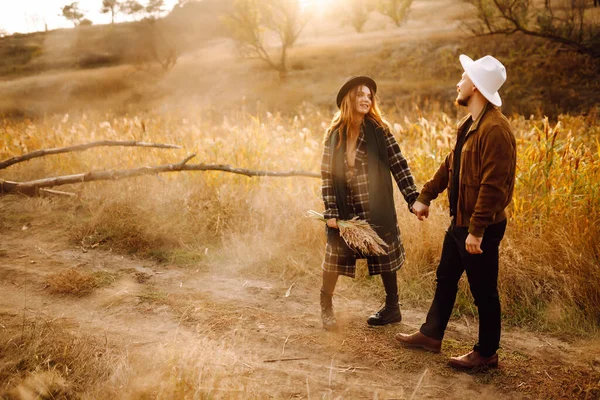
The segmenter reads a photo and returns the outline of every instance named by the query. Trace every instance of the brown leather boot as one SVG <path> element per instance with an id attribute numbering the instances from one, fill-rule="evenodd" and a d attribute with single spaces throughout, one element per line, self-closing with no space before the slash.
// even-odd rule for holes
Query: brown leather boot
<path id="1" fill-rule="evenodd" d="M 426 336 L 419 331 L 412 334 L 404 334 L 400 333 L 395 336 L 396 340 L 401 344 L 410 347 L 415 347 L 424 349 L 438 354 L 441 350 L 442 341 L 430 338 Z"/>
<path id="2" fill-rule="evenodd" d="M 496 353 L 490 357 L 485 357 L 481 356 L 479 352 L 473 350 L 465 355 L 457 357 L 451 357 L 447 364 L 455 368 L 467 369 L 486 368 L 496 368 L 498 365 L 498 357 L 497 353 Z"/>

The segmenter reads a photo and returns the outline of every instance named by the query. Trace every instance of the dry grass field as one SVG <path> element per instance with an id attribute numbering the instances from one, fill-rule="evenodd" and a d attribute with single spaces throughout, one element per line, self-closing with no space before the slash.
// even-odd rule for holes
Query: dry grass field
<path id="1" fill-rule="evenodd" d="M 339 26 L 309 28 L 289 57 L 292 70 L 284 82 L 257 62 L 237 60 L 227 39 L 215 39 L 182 56 L 173 71 L 151 78 L 127 64 L 82 70 L 63 70 L 7 79 L 0 83 L 0 161 L 36 150 L 100 140 L 133 140 L 181 145 L 182 149 L 104 148 L 38 158 L 0 170 L 0 180 L 21 181 L 93 171 L 177 163 L 194 152 L 193 163 L 224 164 L 257 170 L 318 172 L 324 130 L 332 115 L 334 93 L 347 76 L 357 73 L 371 74 L 379 81 L 382 106 L 420 187 L 430 177 L 453 144 L 455 122 L 462 112 L 451 105 L 460 71 L 457 54 L 501 53 L 508 61 L 509 78 L 505 98 L 518 143 L 517 185 L 507 234 L 501 247 L 500 287 L 504 318 L 500 369 L 466 374 L 447 368 L 446 358 L 468 351 L 477 336 L 477 314 L 464 280 L 441 355 L 398 348 L 393 335 L 419 328 L 433 295 L 435 272 L 448 219 L 445 199 L 435 201 L 429 221 L 421 222 L 408 212 L 401 196 L 395 193 L 399 223 L 408 258 L 399 276 L 403 323 L 379 329 L 367 328 L 366 317 L 382 305 L 381 281 L 369 277 L 363 264 L 355 280 L 341 278 L 334 301 L 341 327 L 335 334 L 321 330 L 318 292 L 325 237 L 321 224 L 306 217 L 307 209 L 322 210 L 319 179 L 304 177 L 250 177 L 222 172 L 175 172 L 115 181 L 82 183 L 55 188 L 78 196 L 0 196 L 0 398 L 167 399 L 247 398 L 404 399 L 431 398 L 600 399 L 600 114 L 592 96 L 584 113 L 555 113 L 575 101 L 564 85 L 531 86 L 531 74 L 518 62 L 527 57 L 543 66 L 545 46 L 531 47 L 528 54 L 510 52 L 513 41 L 466 40 L 457 20 L 465 12 L 452 1 L 417 0 L 407 24 L 398 30 L 374 18 L 361 36 Z M 571 74 L 573 88 L 598 72 L 598 66 L 585 64 Z M 558 52 L 555 56 L 576 64 L 581 59 Z M 552 119 L 544 118 L 545 105 L 552 109 Z M 591 92 L 597 88 L 597 79 L 586 86 Z M 442 11 L 431 16 L 430 6 Z"/>

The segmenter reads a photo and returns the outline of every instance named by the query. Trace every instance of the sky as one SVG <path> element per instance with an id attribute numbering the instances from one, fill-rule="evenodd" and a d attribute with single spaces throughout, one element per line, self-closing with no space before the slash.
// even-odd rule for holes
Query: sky
<path id="1" fill-rule="evenodd" d="M 12 33 L 27 33 L 44 30 L 44 20 L 47 24 L 49 30 L 68 27 L 73 27 L 73 24 L 60 15 L 62 7 L 73 2 L 75 0 L 0 0 L 0 29 Z M 79 0 L 79 6 L 84 12 L 85 18 L 89 19 L 95 24 L 103 24 L 110 23 L 110 14 L 103 14 L 99 11 L 102 4 L 102 0 Z M 177 0 L 164 0 L 169 10 L 177 3 Z M 116 15 L 116 22 L 125 21 L 124 16 Z M 140 3 L 145 4 L 146 0 Z"/>

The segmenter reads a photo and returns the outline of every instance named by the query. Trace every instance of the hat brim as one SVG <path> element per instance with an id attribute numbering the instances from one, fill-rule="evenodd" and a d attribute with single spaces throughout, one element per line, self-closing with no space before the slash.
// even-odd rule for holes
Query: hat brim
<path id="1" fill-rule="evenodd" d="M 337 95 L 336 101 L 338 108 L 340 107 L 343 99 L 350 90 L 354 87 L 360 85 L 364 85 L 368 87 L 372 90 L 374 96 L 377 91 L 377 85 L 375 81 L 371 78 L 367 76 L 357 76 L 349 79 L 340 89 Z"/>
<path id="2" fill-rule="evenodd" d="M 477 75 L 474 71 L 476 67 L 475 68 L 475 63 L 469 56 L 462 54 L 459 56 L 459 60 L 464 70 L 471 81 L 479 91 L 489 102 L 498 107 L 502 105 L 502 101 L 498 91 L 493 93 L 489 92 L 484 89 L 484 85 L 477 79 Z"/>

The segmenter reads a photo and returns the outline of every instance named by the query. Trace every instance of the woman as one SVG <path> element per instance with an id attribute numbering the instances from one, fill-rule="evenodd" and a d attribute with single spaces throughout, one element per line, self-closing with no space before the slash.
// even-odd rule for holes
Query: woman
<path id="1" fill-rule="evenodd" d="M 390 129 L 389 124 L 383 119 L 375 98 L 377 86 L 373 79 L 366 76 L 357 76 L 347 81 L 338 92 L 337 103 L 339 110 L 334 117 L 326 133 L 321 171 L 322 177 L 322 191 L 325 207 L 324 215 L 327 220 L 327 240 L 323 271 L 323 282 L 320 297 L 323 326 L 327 331 L 337 328 L 332 306 L 332 297 L 339 274 L 355 277 L 356 259 L 366 257 L 370 276 L 380 274 L 386 294 L 385 306 L 366 321 L 370 325 L 384 325 L 401 321 L 396 272 L 404 263 L 405 253 L 400 237 L 394 204 L 391 172 L 410 209 L 418 195 L 410 170 Z M 373 228 L 388 245 L 387 254 L 380 256 L 365 256 L 350 249 L 339 235 L 337 219 L 346 220 L 356 216 L 369 222 Z"/>

